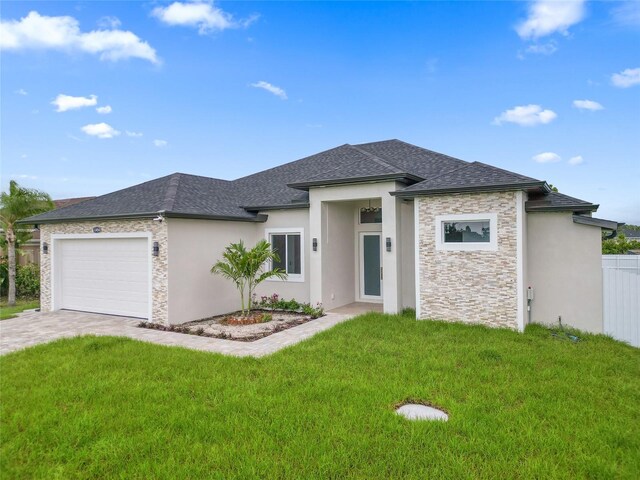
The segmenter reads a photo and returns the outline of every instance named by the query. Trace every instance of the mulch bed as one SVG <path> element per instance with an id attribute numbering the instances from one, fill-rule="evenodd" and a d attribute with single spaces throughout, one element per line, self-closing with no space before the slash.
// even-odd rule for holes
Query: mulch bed
<path id="1" fill-rule="evenodd" d="M 252 310 L 251 316 L 244 317 L 238 312 L 208 318 L 182 324 L 169 326 L 147 322 L 140 322 L 139 327 L 207 337 L 247 342 L 251 342 L 273 334 L 314 320 L 312 316 L 297 312 L 269 310 Z M 272 315 L 272 320 L 265 322 L 260 321 L 263 315 Z"/>

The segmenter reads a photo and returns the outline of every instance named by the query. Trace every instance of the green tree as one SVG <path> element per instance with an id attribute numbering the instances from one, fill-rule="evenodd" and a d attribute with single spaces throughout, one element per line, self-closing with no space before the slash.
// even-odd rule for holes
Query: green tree
<path id="1" fill-rule="evenodd" d="M 633 240 L 628 240 L 623 234 L 619 234 L 616 238 L 603 240 L 602 245 L 602 254 L 607 254 L 611 255 L 618 254 L 625 254 L 631 250 L 640 250 L 640 242 Z"/>
<path id="2" fill-rule="evenodd" d="M 279 258 L 276 252 L 272 250 L 271 245 L 265 240 L 261 240 L 251 249 L 247 250 L 242 240 L 237 243 L 233 243 L 226 247 L 223 255 L 223 259 L 216 262 L 211 269 L 212 274 L 220 275 L 233 281 L 240 292 L 242 315 L 249 314 L 252 307 L 252 298 L 255 287 L 263 281 L 269 278 L 274 278 L 286 279 L 287 273 L 280 269 L 266 270 L 265 266 L 268 261 L 278 262 Z M 245 298 L 249 299 L 246 303 Z"/>
<path id="3" fill-rule="evenodd" d="M 54 205 L 49 195 L 38 190 L 20 187 L 13 179 L 9 185 L 9 191 L 0 193 L 0 226 L 3 238 L 6 243 L 8 271 L 8 306 L 15 306 L 16 244 L 25 240 L 24 232 L 17 228 L 16 223 L 21 219 L 53 209 Z"/>

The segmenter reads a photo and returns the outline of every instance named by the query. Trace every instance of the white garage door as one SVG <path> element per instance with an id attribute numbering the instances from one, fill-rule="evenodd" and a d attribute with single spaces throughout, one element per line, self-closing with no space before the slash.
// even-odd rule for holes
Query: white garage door
<path id="1" fill-rule="evenodd" d="M 56 308 L 147 318 L 149 313 L 149 268 L 150 254 L 147 238 L 101 238 L 99 239 L 71 239 L 57 240 L 54 253 L 56 265 L 54 293 L 56 297 Z"/>

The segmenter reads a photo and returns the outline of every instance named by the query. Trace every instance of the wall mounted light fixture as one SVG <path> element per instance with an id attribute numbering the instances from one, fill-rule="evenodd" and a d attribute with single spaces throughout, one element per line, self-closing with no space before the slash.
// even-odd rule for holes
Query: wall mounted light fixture
<path id="1" fill-rule="evenodd" d="M 312 247 L 313 251 L 317 251 L 318 247 L 318 243 L 317 238 L 313 238 L 312 241 Z"/>
<path id="2" fill-rule="evenodd" d="M 153 248 L 152 252 L 153 256 L 159 256 L 159 244 L 156 240 L 156 242 L 153 242 Z"/>
<path id="3" fill-rule="evenodd" d="M 47 243 L 45 242 L 43 242 L 42 246 L 42 250 L 43 254 L 48 254 L 48 248 L 49 248 Z"/>
<path id="4" fill-rule="evenodd" d="M 391 252 L 391 245 L 392 247 L 391 239 L 390 237 L 386 237 L 386 250 L 387 252 Z"/>

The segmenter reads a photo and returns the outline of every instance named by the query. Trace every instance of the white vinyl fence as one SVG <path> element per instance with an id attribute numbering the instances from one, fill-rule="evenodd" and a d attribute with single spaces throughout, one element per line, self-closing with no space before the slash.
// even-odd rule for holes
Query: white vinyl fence
<path id="1" fill-rule="evenodd" d="M 627 342 L 636 347 L 640 347 L 640 255 L 603 255 L 603 310 L 604 332 L 619 340 Z"/>

